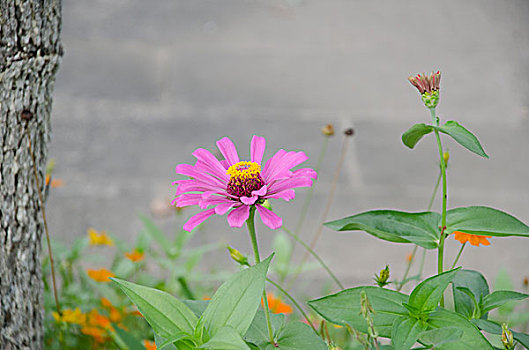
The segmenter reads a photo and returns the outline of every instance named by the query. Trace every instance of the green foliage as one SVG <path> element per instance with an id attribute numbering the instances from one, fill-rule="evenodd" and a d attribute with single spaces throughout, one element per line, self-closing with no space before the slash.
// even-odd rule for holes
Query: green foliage
<path id="1" fill-rule="evenodd" d="M 427 125 L 423 123 L 415 124 L 402 135 L 402 142 L 408 147 L 412 149 L 420 140 L 424 136 L 436 130 L 439 132 L 446 134 L 453 138 L 459 144 L 470 151 L 482 157 L 488 158 L 488 156 L 483 149 L 479 141 L 471 132 L 455 121 L 448 121 L 442 126 Z"/>
<path id="2" fill-rule="evenodd" d="M 480 319 L 473 319 L 472 322 L 474 324 L 480 329 L 488 333 L 493 334 L 501 335 L 502 332 L 501 325 L 493 321 Z M 529 335 L 520 332 L 512 331 L 515 340 L 516 340 L 527 349 L 529 349 Z"/>
<path id="3" fill-rule="evenodd" d="M 222 350 L 251 350 L 248 346 L 243 340 L 239 332 L 230 326 L 224 326 L 218 329 L 218 330 L 210 340 L 197 348 L 201 349 Z"/>
<path id="4" fill-rule="evenodd" d="M 345 231 L 362 230 L 376 237 L 387 241 L 401 243 L 413 243 L 427 249 L 433 249 L 437 248 L 440 234 L 439 227 L 440 217 L 439 213 L 429 212 L 413 213 L 390 210 L 375 210 L 358 214 L 341 219 L 325 223 L 324 225 L 336 231 Z"/>
<path id="5" fill-rule="evenodd" d="M 393 349 L 398 350 L 406 350 L 411 348 L 415 344 L 419 334 L 427 328 L 426 323 L 419 319 L 413 318 L 406 316 L 401 316 L 394 321 L 392 328 L 392 332 L 391 336 Z"/>
<path id="6" fill-rule="evenodd" d="M 361 309 L 361 293 L 365 292 L 375 312 L 373 316 L 374 325 L 380 336 L 385 337 L 390 337 L 394 321 L 400 316 L 408 315 L 408 311 L 402 304 L 408 302 L 408 296 L 402 293 L 373 286 L 367 286 L 348 289 L 332 295 L 309 301 L 308 305 L 315 311 L 325 319 L 332 323 L 344 326 L 349 325 L 363 333 L 367 333 L 368 329 L 366 321 L 360 313 Z"/>
<path id="7" fill-rule="evenodd" d="M 441 347 L 442 345 L 450 343 L 459 343 L 463 335 L 463 331 L 456 327 L 444 327 L 442 328 L 434 328 L 430 330 L 421 332 L 418 336 L 418 341 L 427 346 L 437 349 Z"/>
<path id="8" fill-rule="evenodd" d="M 484 276 L 477 271 L 460 269 L 453 280 L 453 294 L 455 311 L 470 319 L 475 316 L 478 312 L 476 309 L 477 302 L 489 294 L 489 289 L 488 284 Z M 466 288 L 472 293 L 470 295 L 461 288 Z"/>
<path id="9" fill-rule="evenodd" d="M 427 279 L 420 283 L 412 292 L 409 298 L 409 305 L 421 313 L 432 311 L 438 306 L 445 290 L 455 277 L 457 273 L 458 269 L 454 269 L 434 276 Z"/>
<path id="10" fill-rule="evenodd" d="M 468 207 L 463 207 L 452 209 L 447 211 L 447 234 L 456 231 L 462 231 L 466 233 L 502 237 L 514 236 L 529 237 L 529 227 L 519 220 L 507 213 L 493 208 L 481 206 L 472 206 Z"/>
<path id="11" fill-rule="evenodd" d="M 283 327 L 279 332 L 276 338 L 277 346 L 282 350 L 305 350 L 309 349 L 314 350 L 327 350 L 328 348 L 324 341 L 314 333 L 308 325 L 300 322 L 290 322 Z M 268 343 L 264 349 L 269 350 L 274 350 L 278 348 Z"/>
<path id="12" fill-rule="evenodd" d="M 118 284 L 123 291 L 132 301 L 138 308 L 145 318 L 153 328 L 153 330 L 161 336 L 167 338 L 176 333 L 182 332 L 190 336 L 192 335 L 198 320 L 193 312 L 183 303 L 169 294 L 159 290 L 139 285 L 126 281 L 115 278 L 111 279 Z"/>

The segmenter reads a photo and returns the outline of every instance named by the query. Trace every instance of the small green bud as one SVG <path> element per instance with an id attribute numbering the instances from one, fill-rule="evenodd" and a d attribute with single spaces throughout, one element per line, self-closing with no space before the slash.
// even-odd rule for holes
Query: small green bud
<path id="1" fill-rule="evenodd" d="M 386 265 L 384 269 L 381 270 L 379 275 L 375 274 L 375 279 L 374 277 L 375 282 L 379 287 L 383 287 L 389 284 L 388 280 L 390 276 L 390 274 L 389 265 Z"/>
<path id="2" fill-rule="evenodd" d="M 514 341 L 512 332 L 509 329 L 505 323 L 503 323 L 502 326 L 502 337 L 501 337 L 503 345 L 506 350 L 510 350 L 514 349 Z"/>
<path id="3" fill-rule="evenodd" d="M 421 95 L 422 100 L 426 107 L 429 108 L 436 108 L 438 104 L 439 100 L 439 91 L 433 91 L 429 92 L 426 92 Z"/>
<path id="4" fill-rule="evenodd" d="M 231 247 L 232 246 L 228 246 L 227 248 L 229 252 L 232 259 L 241 265 L 245 266 L 249 266 L 248 260 L 241 252 L 236 249 Z"/>

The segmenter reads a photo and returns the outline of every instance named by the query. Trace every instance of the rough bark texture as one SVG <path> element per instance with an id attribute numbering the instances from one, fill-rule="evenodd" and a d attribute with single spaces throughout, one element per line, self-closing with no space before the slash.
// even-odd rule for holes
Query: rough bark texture
<path id="1" fill-rule="evenodd" d="M 43 311 L 41 267 L 40 262 L 41 238 L 44 233 L 43 224 L 25 128 L 30 131 L 40 184 L 44 184 L 45 169 L 47 158 L 47 146 L 50 136 L 51 96 L 55 74 L 61 55 L 60 36 L 61 20 L 61 0 L 0 0 L 0 139 L 1 143 L 0 156 L 0 274 L 0 349 L 43 349 Z M 19 117 L 24 110 L 30 111 L 34 116 L 28 123 Z"/>

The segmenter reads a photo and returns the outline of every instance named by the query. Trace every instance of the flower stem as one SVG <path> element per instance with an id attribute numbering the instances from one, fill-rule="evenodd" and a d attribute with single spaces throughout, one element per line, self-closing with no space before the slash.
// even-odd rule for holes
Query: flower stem
<path id="1" fill-rule="evenodd" d="M 314 249 L 319 238 L 322 232 L 323 227 L 323 223 L 325 222 L 332 203 L 334 199 L 335 192 L 342 166 L 344 162 L 349 139 L 351 138 L 346 134 L 343 141 L 339 160 L 335 170 L 333 180 L 330 191 L 328 196 L 326 205 L 324 209 L 320 223 L 316 232 L 310 244 L 311 249 Z M 301 272 L 304 265 L 310 253 L 306 252 L 303 256 L 300 264 L 296 270 L 294 274 L 287 287 L 288 291 L 292 286 Z"/>
<path id="2" fill-rule="evenodd" d="M 250 209 L 249 216 L 246 222 L 250 237 L 254 253 L 255 263 L 260 263 L 260 258 L 257 241 L 255 227 L 254 219 L 255 213 L 255 206 L 251 206 Z M 275 345 L 271 323 L 270 316 L 270 312 L 267 299 L 266 292 L 266 288 L 263 291 L 263 301 L 266 320 L 270 342 L 274 347 Z"/>
<path id="3" fill-rule="evenodd" d="M 451 269 L 455 269 L 454 268 L 459 260 L 466 245 L 466 241 L 461 247 L 452 265 Z"/>
<path id="4" fill-rule="evenodd" d="M 43 219 L 44 228 L 48 249 L 48 255 L 49 253 L 52 281 L 53 291 L 56 309 L 58 314 L 60 315 L 62 314 L 58 297 L 53 255 L 50 241 L 45 208 L 40 182 L 38 176 L 34 154 L 32 150 L 32 142 L 28 126 L 27 124 L 25 129 L 28 140 L 29 151 L 32 161 L 34 178 L 35 178 L 37 189 L 36 191 L 38 195 L 39 203 Z"/>
<path id="5" fill-rule="evenodd" d="M 309 188 L 295 229 L 295 237 L 294 239 L 298 240 L 300 235 L 302 226 L 308 211 L 309 207 L 317 180 L 313 180 L 313 185 Z M 323 142 L 319 157 L 315 168 L 314 169 L 316 173 L 319 173 L 328 145 L 329 141 L 329 136 L 324 136 Z M 289 266 L 294 253 L 295 245 L 289 257 L 287 266 Z M 280 277 L 280 283 L 284 282 L 287 276 L 287 272 Z"/>
<path id="6" fill-rule="evenodd" d="M 438 250 L 438 274 L 442 273 L 443 271 L 444 244 L 445 240 L 446 218 L 447 198 L 446 164 L 443 155 L 443 150 L 440 137 L 438 130 L 434 130 L 437 142 L 439 152 L 441 169 L 443 187 L 442 208 L 441 231 Z M 435 112 L 435 108 L 430 108 L 431 117 L 433 122 L 435 126 L 439 126 L 439 120 L 436 116 Z M 442 306 L 444 306 L 444 298 L 442 298 L 440 304 Z"/>
<path id="7" fill-rule="evenodd" d="M 282 229 L 297 242 L 305 248 L 320 264 L 327 272 L 330 276 L 341 289 L 346 289 L 330 269 L 316 252 L 312 249 L 302 240 L 285 227 L 283 225 Z"/>
<path id="8" fill-rule="evenodd" d="M 308 322 L 310 326 L 317 335 L 319 335 L 318 331 L 316 329 L 312 324 L 310 321 L 308 316 L 301 307 L 292 296 L 277 283 L 272 280 L 268 278 L 266 278 L 267 281 L 273 285 L 291 301 L 294 305 L 307 321 Z"/>

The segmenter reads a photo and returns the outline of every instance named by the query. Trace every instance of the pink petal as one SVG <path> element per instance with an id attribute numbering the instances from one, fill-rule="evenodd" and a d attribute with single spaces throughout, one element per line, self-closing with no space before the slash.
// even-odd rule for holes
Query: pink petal
<path id="1" fill-rule="evenodd" d="M 250 207 L 246 205 L 242 205 L 239 207 L 234 209 L 229 213 L 227 218 L 228 222 L 231 227 L 242 227 L 245 222 L 248 218 L 249 216 L 249 211 Z"/>
<path id="2" fill-rule="evenodd" d="M 295 191 L 291 189 L 290 189 L 270 195 L 265 196 L 264 198 L 271 198 L 278 199 L 282 199 L 286 201 L 289 201 L 295 198 Z"/>
<path id="3" fill-rule="evenodd" d="M 305 177 L 295 177 L 288 179 L 284 180 L 280 180 L 270 185 L 268 193 L 272 194 L 283 191 L 289 189 L 300 187 L 308 187 L 312 186 L 312 179 Z"/>
<path id="4" fill-rule="evenodd" d="M 254 135 L 251 142 L 250 152 L 251 154 L 251 161 L 257 163 L 261 165 L 262 160 L 266 146 L 266 140 L 262 137 L 261 137 Z"/>
<path id="5" fill-rule="evenodd" d="M 223 196 L 219 196 L 215 195 L 210 197 L 206 199 L 201 199 L 199 203 L 199 205 L 201 209 L 205 209 L 209 206 L 211 205 L 215 205 L 223 203 L 238 203 L 234 201 Z"/>
<path id="6" fill-rule="evenodd" d="M 216 142 L 218 148 L 230 166 L 239 162 L 239 159 L 237 151 L 233 143 L 229 138 L 225 137 L 220 140 Z"/>
<path id="7" fill-rule="evenodd" d="M 229 179 L 224 182 L 210 175 L 203 171 L 197 170 L 195 167 L 188 164 L 180 164 L 176 166 L 176 173 L 179 174 L 191 177 L 196 181 L 200 181 L 204 183 L 209 184 L 213 186 L 226 187 Z"/>
<path id="8" fill-rule="evenodd" d="M 225 160 L 220 160 L 221 165 L 227 170 L 230 166 L 230 164 L 224 159 Z"/>
<path id="9" fill-rule="evenodd" d="M 263 185 L 259 190 L 255 190 L 250 193 L 254 196 L 264 196 L 267 192 L 267 186 L 265 185 Z"/>
<path id="10" fill-rule="evenodd" d="M 245 197 L 247 196 L 240 197 L 240 199 L 243 204 L 250 205 L 254 204 L 257 201 L 258 197 L 258 196 L 253 195 L 255 196 L 249 197 Z"/>
<path id="11" fill-rule="evenodd" d="M 199 194 L 182 194 L 173 201 L 174 202 L 175 202 L 177 207 L 183 207 L 193 205 L 198 205 L 201 200 L 201 195 Z"/>
<path id="12" fill-rule="evenodd" d="M 282 225 L 282 219 L 273 212 L 265 208 L 261 205 L 257 204 L 256 207 L 261 219 L 265 225 L 272 229 L 277 229 L 281 227 Z"/>
<path id="13" fill-rule="evenodd" d="M 184 224 L 183 229 L 186 231 L 190 232 L 197 226 L 211 216 L 215 214 L 215 209 L 209 209 L 204 211 L 203 211 L 193 216 Z"/>
<path id="14" fill-rule="evenodd" d="M 231 202 L 222 203 L 216 206 L 215 209 L 215 213 L 218 215 L 223 215 L 236 204 L 236 202 L 230 201 Z"/>
<path id="15" fill-rule="evenodd" d="M 222 179 L 229 180 L 229 176 L 226 174 L 226 170 L 220 163 L 217 158 L 213 156 L 210 152 L 204 149 L 200 148 L 193 152 L 193 156 L 195 156 L 201 163 L 200 165 L 206 167 L 210 169 L 212 174 Z"/>
<path id="16" fill-rule="evenodd" d="M 290 172 L 290 169 L 302 163 L 309 158 L 302 152 L 288 152 L 281 150 L 276 153 L 277 157 L 271 158 L 266 164 L 262 174 L 264 179 L 266 183 L 270 183 L 273 181 L 286 178 L 292 176 L 292 172 Z"/>
<path id="17" fill-rule="evenodd" d="M 296 170 L 293 172 L 293 176 L 304 176 L 309 177 L 313 179 L 317 179 L 318 175 L 317 177 L 317 172 L 310 168 L 304 168 Z"/>

